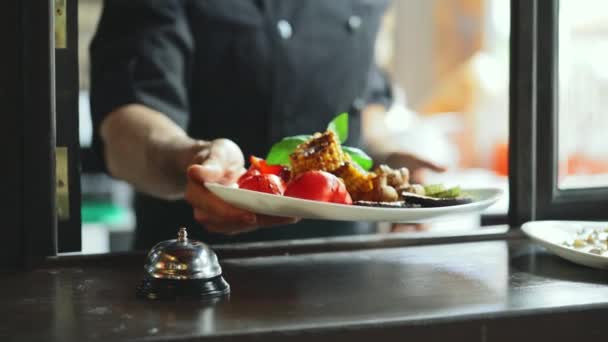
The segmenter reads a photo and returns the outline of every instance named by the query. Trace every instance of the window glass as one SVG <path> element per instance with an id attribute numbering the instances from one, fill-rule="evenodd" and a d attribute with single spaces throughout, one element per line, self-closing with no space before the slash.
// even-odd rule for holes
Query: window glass
<path id="1" fill-rule="evenodd" d="M 601 0 L 560 1 L 559 22 L 559 131 L 558 144 L 559 148 L 558 185 L 560 189 L 604 187 L 608 186 L 608 139 L 606 139 L 606 130 L 608 126 L 608 115 L 604 112 L 608 106 L 608 65 L 606 61 L 608 57 L 608 3 Z"/>

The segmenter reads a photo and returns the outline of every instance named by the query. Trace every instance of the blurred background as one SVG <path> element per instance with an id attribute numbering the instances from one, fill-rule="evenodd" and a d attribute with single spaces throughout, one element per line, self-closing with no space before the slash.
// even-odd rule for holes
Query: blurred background
<path id="1" fill-rule="evenodd" d="M 600 0 L 592 0 L 574 1 L 566 0 L 560 2 L 559 41 L 559 134 L 558 141 L 559 147 L 558 184 L 561 189 L 600 187 L 608 186 L 608 140 L 604 134 L 608 126 L 608 116 L 603 112 L 608 106 L 608 63 L 608 2 Z"/>
<path id="2" fill-rule="evenodd" d="M 509 25 L 510 21 L 509 1 L 501 0 L 395 0 L 386 15 L 376 46 L 377 63 L 391 76 L 396 97 L 395 105 L 381 119 L 365 123 L 389 133 L 392 141 L 415 153 L 450 168 L 446 174 L 426 174 L 426 181 L 466 187 L 500 187 L 507 191 Z M 95 162 L 89 153 L 92 132 L 88 99 L 89 77 L 89 61 L 88 46 L 96 28 L 102 6 L 101 0 L 79 0 L 80 115 L 80 132 L 83 151 L 83 201 L 82 206 L 83 228 L 83 253 L 96 253 L 125 250 L 130 247 L 134 221 L 130 203 L 132 191 L 128 185 L 111 179 L 95 170 Z M 435 229 L 455 229 L 480 225 L 480 216 L 434 224 Z M 488 210 L 489 215 L 506 215 L 508 201 L 506 195 L 501 202 Z M 390 225 L 381 225 L 380 231 L 391 231 Z"/>
<path id="3" fill-rule="evenodd" d="M 508 209 L 508 115 L 510 2 L 503 0 L 395 0 L 387 13 L 376 46 L 377 63 L 391 76 L 396 100 L 386 115 L 365 124 L 383 131 L 392 141 L 417 154 L 450 168 L 445 174 L 426 174 L 426 182 L 467 187 L 501 187 L 507 196 L 484 213 L 485 217 L 504 218 Z M 598 130 L 608 127 L 608 116 L 600 113 L 608 103 L 608 73 L 608 8 L 608 4 L 601 0 L 575 1 L 562 1 L 560 13 L 560 37 L 559 184 L 561 188 L 588 187 L 592 184 L 607 185 L 608 161 L 608 142 Z M 80 138 L 83 149 L 83 253 L 91 253 L 126 250 L 130 246 L 134 220 L 130 205 L 131 187 L 97 172 L 87 149 L 91 141 L 91 128 L 88 98 L 89 78 L 88 46 L 95 31 L 103 3 L 99 0 L 79 0 L 80 113 Z M 431 225 L 432 229 L 455 230 L 481 226 L 482 218 L 478 215 L 451 219 Z M 380 225 L 380 231 L 400 231 L 390 224 Z"/>

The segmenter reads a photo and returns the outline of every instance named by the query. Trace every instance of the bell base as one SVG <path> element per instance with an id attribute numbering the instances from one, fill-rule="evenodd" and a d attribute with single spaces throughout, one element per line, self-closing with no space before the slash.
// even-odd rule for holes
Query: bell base
<path id="1" fill-rule="evenodd" d="M 197 299 L 201 300 L 210 299 L 217 299 L 230 293 L 230 286 L 221 275 L 219 276 L 207 279 L 190 279 L 186 280 L 166 279 L 159 279 L 146 275 L 136 290 L 136 297 L 153 300 L 174 300 L 183 298 L 186 299 Z"/>

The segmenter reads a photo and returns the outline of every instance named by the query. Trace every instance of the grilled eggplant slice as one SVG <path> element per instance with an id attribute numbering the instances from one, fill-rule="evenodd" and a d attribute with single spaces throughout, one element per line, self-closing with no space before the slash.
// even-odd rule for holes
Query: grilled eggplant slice
<path id="1" fill-rule="evenodd" d="M 401 195 L 402 200 L 410 204 L 418 204 L 424 207 L 438 207 L 458 205 L 467 204 L 473 202 L 473 199 L 467 197 L 449 198 L 439 198 L 426 196 L 413 193 L 409 192 L 402 192 Z"/>
<path id="2" fill-rule="evenodd" d="M 419 204 L 407 203 L 404 201 L 384 202 L 370 201 L 358 200 L 360 201 L 355 201 L 353 204 L 355 205 L 368 207 L 389 208 L 417 208 L 421 207 Z"/>

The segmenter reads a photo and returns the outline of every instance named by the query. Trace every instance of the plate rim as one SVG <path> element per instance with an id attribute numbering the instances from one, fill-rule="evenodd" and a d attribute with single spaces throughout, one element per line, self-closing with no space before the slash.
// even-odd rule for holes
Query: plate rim
<path id="1" fill-rule="evenodd" d="M 464 191 L 471 191 L 486 192 L 486 197 L 470 203 L 441 207 L 415 208 L 401 208 L 369 207 L 317 201 L 271 194 L 245 189 L 239 189 L 235 184 L 227 185 L 215 183 L 206 184 L 211 192 L 222 198 L 221 192 L 228 193 L 232 196 L 238 196 L 239 191 L 255 197 L 249 198 L 254 200 L 257 196 L 259 200 L 274 201 L 285 201 L 281 204 L 292 207 L 302 207 L 320 211 L 320 215 L 295 214 L 291 216 L 314 219 L 345 221 L 401 222 L 430 222 L 441 217 L 479 212 L 491 206 L 500 200 L 505 191 L 499 187 L 471 188 L 464 189 Z M 276 215 L 276 212 L 266 212 L 262 209 L 250 209 L 249 210 L 269 215 Z M 247 206 L 247 204 L 240 204 L 225 198 L 224 200 L 238 207 Z M 326 213 L 333 209 L 337 210 L 340 214 L 332 215 Z M 348 219 L 352 215 L 360 219 Z M 360 213 L 364 212 L 363 218 Z"/>
<path id="2" fill-rule="evenodd" d="M 580 251 L 576 249 L 570 248 L 554 242 L 544 239 L 529 231 L 530 230 L 534 229 L 533 225 L 544 224 L 553 224 L 557 223 L 561 224 L 568 223 L 573 224 L 577 223 L 578 224 L 582 223 L 589 224 L 608 224 L 608 222 L 598 221 L 585 221 L 563 220 L 537 220 L 525 222 L 521 227 L 521 229 L 528 237 L 542 245 L 550 245 L 559 249 L 570 253 L 604 262 L 608 262 L 608 256 L 603 256 Z M 574 261 L 564 257 L 552 251 L 556 255 L 563 258 L 575 263 L 579 264 L 579 262 Z"/>
<path id="3" fill-rule="evenodd" d="M 495 193 L 491 197 L 469 203 L 440 207 L 401 208 L 379 207 L 372 207 L 358 206 L 343 204 L 318 201 L 285 196 L 260 192 L 247 189 L 240 189 L 234 185 L 230 186 L 217 183 L 205 183 L 205 186 L 209 188 L 217 188 L 226 189 L 230 191 L 242 191 L 264 197 L 273 199 L 280 198 L 293 203 L 303 202 L 317 205 L 321 204 L 326 206 L 338 208 L 362 209 L 362 208 L 379 210 L 384 211 L 392 211 L 401 210 L 427 212 L 437 211 L 443 208 L 460 208 L 464 209 L 482 206 L 488 203 L 496 203 L 504 194 L 504 190 L 497 187 L 463 188 L 462 191 L 490 191 Z"/>

